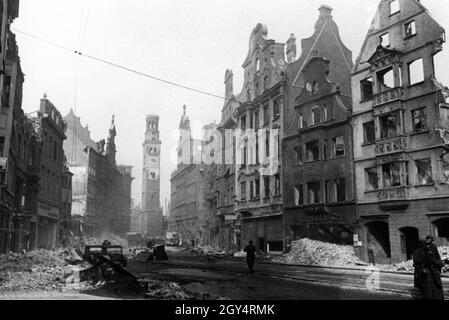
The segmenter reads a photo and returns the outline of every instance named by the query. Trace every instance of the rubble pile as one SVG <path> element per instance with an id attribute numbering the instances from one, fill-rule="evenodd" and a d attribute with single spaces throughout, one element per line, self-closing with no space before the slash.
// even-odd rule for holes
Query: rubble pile
<path id="1" fill-rule="evenodd" d="M 158 280 L 150 280 L 146 279 L 144 285 L 147 291 L 144 295 L 148 298 L 158 300 L 230 300 L 226 297 L 221 296 L 206 291 L 202 284 L 198 283 L 191 284 L 193 283 L 188 284 L 189 288 L 182 286 L 175 282 L 170 282 Z"/>
<path id="2" fill-rule="evenodd" d="M 332 244 L 308 239 L 302 239 L 297 241 L 293 241 L 291 245 L 291 251 L 287 254 L 272 259 L 273 262 L 289 264 L 313 265 L 326 266 L 343 266 L 366 265 L 366 263 L 362 262 L 359 258 L 355 256 L 354 251 L 352 246 Z"/>
<path id="3" fill-rule="evenodd" d="M 386 271 L 397 271 L 402 272 L 413 273 L 414 271 L 413 261 L 411 260 L 407 261 L 405 261 L 400 263 L 389 265 L 375 265 L 380 269 Z"/>
<path id="4" fill-rule="evenodd" d="M 37 250 L 33 251 L 24 253 L 26 254 L 18 253 L 14 253 L 4 254 L 0 255 L 0 271 L 21 272 L 21 271 L 32 272 L 32 268 L 37 266 L 46 267 L 52 267 L 61 266 L 65 265 L 65 260 L 61 252 L 42 250 Z"/>
<path id="5" fill-rule="evenodd" d="M 395 271 L 413 273 L 414 271 L 413 260 L 409 260 L 409 261 L 402 262 L 397 264 L 389 265 L 380 265 L 376 266 L 378 267 L 382 270 L 389 271 Z M 445 246 L 441 247 L 437 247 L 440 254 L 441 258 L 442 261 L 446 264 L 442 269 L 442 273 L 448 275 L 449 275 L 449 247 Z"/>
<path id="6" fill-rule="evenodd" d="M 169 300 L 191 300 L 195 299 L 194 295 L 190 294 L 177 283 L 175 282 L 168 282 L 155 280 L 151 280 L 147 282 L 147 289 L 148 291 L 145 296 L 152 299 Z"/>
<path id="7" fill-rule="evenodd" d="M 82 250 L 86 245 L 94 245 L 101 244 L 100 240 L 97 239 L 93 237 L 87 237 L 85 236 L 81 237 L 77 236 L 71 236 L 69 242 L 71 246 Z"/>
<path id="8" fill-rule="evenodd" d="M 245 253 L 242 249 L 242 251 L 235 252 L 233 255 L 234 258 L 246 258 L 246 251 Z"/>
<path id="9" fill-rule="evenodd" d="M 28 291 L 42 289 L 46 290 L 59 288 L 65 284 L 65 277 L 69 271 L 67 271 L 67 266 L 71 263 L 80 263 L 82 260 L 74 249 L 42 250 L 41 249 L 24 253 L 12 253 L 0 255 L 0 290 L 9 291 L 23 290 Z"/>
<path id="10" fill-rule="evenodd" d="M 209 245 L 201 246 L 202 245 L 198 246 L 187 248 L 185 252 L 189 254 L 202 255 L 206 255 L 211 254 L 219 256 L 222 255 L 227 255 L 227 252 L 222 250 L 220 250 Z"/>

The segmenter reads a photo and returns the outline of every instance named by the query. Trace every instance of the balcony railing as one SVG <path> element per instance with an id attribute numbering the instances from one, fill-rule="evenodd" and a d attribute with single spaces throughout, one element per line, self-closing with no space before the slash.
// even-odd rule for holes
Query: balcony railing
<path id="1" fill-rule="evenodd" d="M 397 101 L 402 99 L 403 93 L 403 89 L 400 87 L 396 87 L 373 95 L 374 106 L 377 106 Z"/>
<path id="2" fill-rule="evenodd" d="M 395 153 L 406 151 L 407 145 L 406 137 L 400 136 L 399 137 L 395 137 L 379 141 L 376 142 L 376 149 L 375 147 L 376 156 L 380 156 Z"/>
<path id="3" fill-rule="evenodd" d="M 409 188 L 407 187 L 395 187 L 397 188 L 392 188 L 380 190 L 378 193 L 378 197 L 379 201 L 389 201 L 408 200 L 409 198 Z"/>

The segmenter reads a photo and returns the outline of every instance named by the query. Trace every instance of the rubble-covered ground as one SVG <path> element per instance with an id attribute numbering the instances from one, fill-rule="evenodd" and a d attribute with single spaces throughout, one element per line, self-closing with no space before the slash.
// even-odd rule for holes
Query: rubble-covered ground
<path id="1" fill-rule="evenodd" d="M 16 291 L 29 292 L 43 290 L 56 290 L 58 291 L 67 290 L 66 280 L 72 273 L 72 268 L 76 265 L 80 268 L 86 268 L 90 266 L 87 262 L 82 262 L 82 253 L 85 246 L 90 245 L 100 244 L 107 239 L 114 245 L 118 244 L 124 246 L 125 251 L 127 246 L 126 240 L 112 234 L 104 234 L 97 238 L 71 236 L 69 242 L 71 248 L 61 248 L 54 250 L 46 250 L 40 249 L 23 253 L 0 254 L 0 292 L 18 292 Z M 100 284 L 81 283 L 75 290 L 82 290 L 96 288 Z"/>
<path id="2" fill-rule="evenodd" d="M 39 250 L 23 253 L 12 253 L 0 255 L 0 291 L 29 291 L 45 289 L 45 290 L 58 289 L 65 285 L 65 280 L 71 273 L 70 263 L 76 263 L 82 260 L 74 249 L 58 249 L 56 250 Z"/>

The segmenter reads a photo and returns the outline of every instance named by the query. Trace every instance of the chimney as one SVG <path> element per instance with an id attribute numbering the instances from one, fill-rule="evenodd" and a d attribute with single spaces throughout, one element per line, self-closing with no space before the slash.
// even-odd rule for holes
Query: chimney
<path id="1" fill-rule="evenodd" d="M 286 43 L 286 50 L 287 62 L 290 63 L 294 62 L 296 57 L 297 52 L 296 43 L 296 39 L 293 33 L 292 33 Z"/>
<path id="2" fill-rule="evenodd" d="M 321 5 L 321 7 L 319 9 L 320 15 L 320 19 L 323 18 L 327 18 L 332 19 L 332 11 L 333 11 L 332 7 L 331 7 L 327 5 Z"/>

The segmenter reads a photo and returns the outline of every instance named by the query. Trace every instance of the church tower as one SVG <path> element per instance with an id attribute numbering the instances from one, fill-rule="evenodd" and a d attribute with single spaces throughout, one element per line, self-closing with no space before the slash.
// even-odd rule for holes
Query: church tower
<path id="1" fill-rule="evenodd" d="M 159 117 L 156 115 L 149 115 L 146 119 L 146 126 L 145 139 L 143 145 L 143 164 L 142 187 L 142 209 L 145 219 L 145 227 L 147 236 L 163 236 L 163 212 L 160 203 L 160 165 L 161 143 L 159 135 Z"/>

